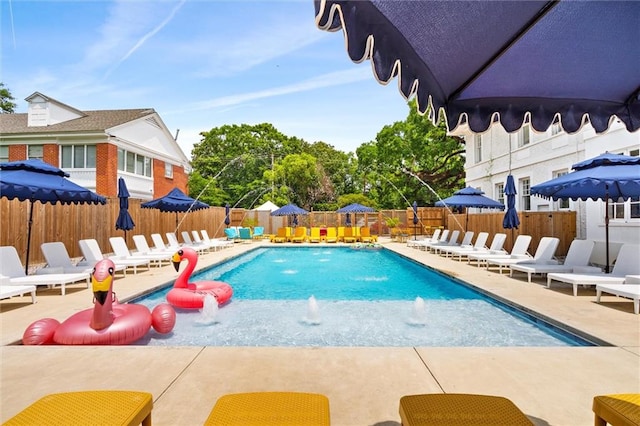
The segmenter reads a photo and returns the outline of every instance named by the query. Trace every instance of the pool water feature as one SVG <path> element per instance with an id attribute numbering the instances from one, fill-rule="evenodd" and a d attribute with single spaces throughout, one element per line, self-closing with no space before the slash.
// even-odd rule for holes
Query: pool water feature
<path id="1" fill-rule="evenodd" d="M 181 345 L 214 346 L 535 346 L 582 346 L 590 343 L 498 302 L 449 277 L 387 250 L 357 250 L 339 247 L 277 247 L 256 249 L 194 275 L 190 281 L 217 280 L 228 282 L 234 289 L 233 300 L 215 312 L 215 321 L 206 318 L 211 313 L 179 310 L 176 325 L 171 336 L 151 334 L 137 344 L 176 346 Z M 134 301 L 152 308 L 165 300 L 167 288 Z"/>

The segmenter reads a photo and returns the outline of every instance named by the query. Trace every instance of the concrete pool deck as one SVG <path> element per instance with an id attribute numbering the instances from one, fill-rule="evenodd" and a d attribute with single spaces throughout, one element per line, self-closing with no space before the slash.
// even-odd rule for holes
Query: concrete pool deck
<path id="1" fill-rule="evenodd" d="M 382 243 L 387 248 L 453 276 L 496 296 L 612 345 L 596 347 L 507 347 L 501 348 L 465 347 L 408 347 L 404 348 L 334 347 L 297 348 L 293 347 L 72 347 L 64 346 L 30 347 L 12 344 L 20 340 L 26 325 L 45 316 L 63 320 L 76 311 L 90 307 L 91 292 L 82 285 L 67 286 L 67 296 L 61 296 L 59 289 L 38 291 L 38 303 L 30 305 L 30 297 L 18 297 L 0 302 L 0 421 L 6 420 L 40 397 L 50 393 L 99 389 L 122 389 L 148 391 L 154 396 L 153 421 L 155 425 L 202 425 L 219 396 L 227 393 L 274 390 L 322 393 L 329 398 L 332 425 L 399 425 L 399 400 L 402 395 L 425 393 L 473 393 L 503 396 L 510 399 L 537 425 L 593 425 L 592 400 L 595 395 L 615 393 L 640 393 L 640 316 L 633 314 L 633 302 L 608 295 L 597 305 L 594 289 L 580 289 L 578 296 L 573 298 L 570 286 L 545 287 L 545 281 L 539 278 L 529 285 L 523 275 L 516 278 L 446 259 L 388 240 Z M 173 280 L 177 275 L 172 266 L 165 266 L 115 280 L 118 297 L 122 300 Z M 232 248 L 201 256 L 197 268 L 205 267 L 269 242 L 237 243 Z"/>

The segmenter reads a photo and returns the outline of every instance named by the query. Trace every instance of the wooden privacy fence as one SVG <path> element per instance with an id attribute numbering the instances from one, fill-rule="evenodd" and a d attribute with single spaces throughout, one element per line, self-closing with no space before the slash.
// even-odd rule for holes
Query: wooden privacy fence
<path id="1" fill-rule="evenodd" d="M 71 257 L 81 257 L 77 241 L 94 237 L 104 252 L 111 252 L 109 238 L 113 236 L 125 236 L 124 231 L 114 229 L 119 210 L 119 201 L 117 197 L 109 197 L 106 205 L 54 205 L 35 202 L 34 206 L 30 256 L 30 266 L 44 263 L 40 247 L 43 242 L 60 241 L 64 243 Z M 497 232 L 507 232 L 506 247 L 510 248 L 514 238 L 521 233 L 533 236 L 531 246 L 534 251 L 541 236 L 557 236 L 561 240 L 557 254 L 564 255 L 576 234 L 576 212 L 520 212 L 521 227 L 512 233 L 501 228 L 503 213 L 469 214 L 468 229 L 476 232 L 487 231 L 492 235 Z M 177 232 L 179 238 L 182 231 L 206 229 L 212 238 L 224 237 L 225 207 L 213 207 L 188 213 L 163 213 L 156 209 L 140 208 L 140 199 L 129 199 L 129 210 L 136 227 L 126 233 L 127 245 L 134 247 L 132 236 L 138 234 L 145 235 L 150 244 L 150 234 L 155 233 Z M 373 234 L 388 235 L 393 232 L 401 232 L 409 237 L 430 234 L 435 227 L 464 230 L 466 215 L 450 215 L 445 208 L 418 207 L 418 225 L 413 225 L 413 210 L 383 210 L 373 213 L 359 213 L 350 215 L 353 226 L 370 226 Z M 26 259 L 28 218 L 30 202 L 0 198 L 0 242 L 1 246 L 12 245 L 17 249 L 23 263 Z M 230 209 L 230 226 L 241 226 L 251 220 L 253 226 L 263 226 L 266 234 L 276 233 L 277 228 L 290 224 L 292 217 L 271 217 L 270 212 L 239 209 Z M 345 223 L 346 215 L 332 212 L 314 212 L 298 217 L 300 226 L 339 226 Z M 386 223 L 386 218 L 395 218 L 400 223 L 396 229 L 390 230 Z"/>

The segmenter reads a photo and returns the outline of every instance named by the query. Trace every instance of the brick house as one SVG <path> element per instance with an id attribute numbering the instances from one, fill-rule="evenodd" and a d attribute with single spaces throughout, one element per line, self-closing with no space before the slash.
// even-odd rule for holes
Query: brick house
<path id="1" fill-rule="evenodd" d="M 40 93 L 36 92 L 25 99 L 28 103 L 28 113 L 0 114 L 0 162 L 39 158 L 68 172 L 71 180 L 104 196 L 116 196 L 118 177 L 124 177 L 131 197 L 148 200 L 162 196 L 175 187 L 187 192 L 187 177 L 191 170 L 189 161 L 157 113 L 154 109 L 138 109 L 81 111 Z"/>

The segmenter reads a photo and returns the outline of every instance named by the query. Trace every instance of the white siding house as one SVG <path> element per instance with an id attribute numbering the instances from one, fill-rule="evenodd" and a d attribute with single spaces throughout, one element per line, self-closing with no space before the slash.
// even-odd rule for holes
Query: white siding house
<path id="1" fill-rule="evenodd" d="M 482 134 L 473 134 L 468 129 L 457 129 L 455 134 L 464 137 L 466 142 L 466 185 L 484 190 L 486 195 L 502 201 L 504 184 L 509 173 L 514 176 L 518 192 L 516 204 L 517 211 L 555 211 L 564 209 L 577 211 L 577 237 L 601 241 L 605 240 L 604 225 L 604 201 L 553 201 L 528 194 L 531 187 L 570 171 L 573 164 L 588 158 L 594 157 L 607 151 L 636 156 L 640 155 L 640 132 L 629 133 L 620 122 L 614 122 L 606 134 L 596 134 L 592 127 L 587 125 L 578 133 L 568 134 L 553 124 L 545 133 L 537 133 L 527 125 L 517 132 L 508 134 L 498 123 Z M 636 200 L 613 205 L 610 209 L 610 242 L 640 242 L 640 202 Z"/>

